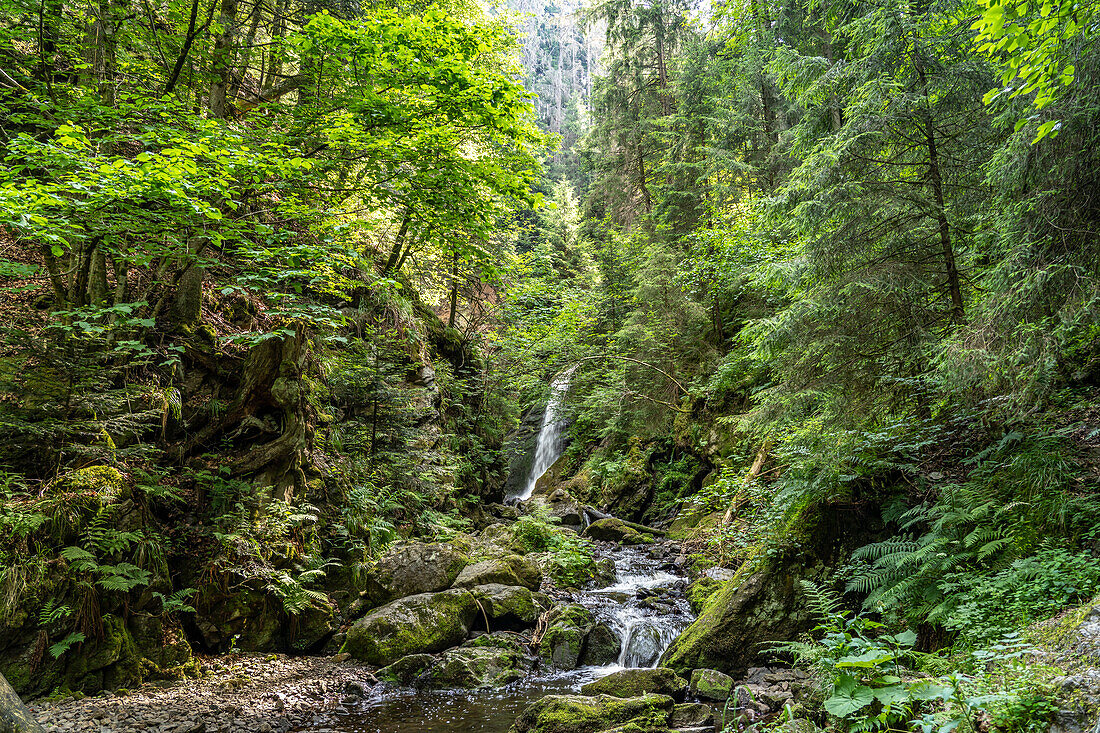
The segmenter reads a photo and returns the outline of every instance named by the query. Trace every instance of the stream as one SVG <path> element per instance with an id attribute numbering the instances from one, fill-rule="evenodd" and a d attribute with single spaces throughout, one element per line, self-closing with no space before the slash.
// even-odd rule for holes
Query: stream
<path id="1" fill-rule="evenodd" d="M 612 551 L 617 571 L 616 581 L 609 586 L 587 589 L 572 595 L 569 600 L 589 608 L 598 621 L 609 623 L 623 641 L 622 650 L 616 663 L 567 671 L 537 671 L 525 679 L 499 689 L 419 691 L 379 685 L 360 702 L 344 710 L 318 715 L 311 726 L 297 729 L 317 733 L 504 733 L 527 706 L 544 695 L 578 693 L 581 685 L 626 667 L 654 667 L 668 644 L 693 620 L 683 595 L 684 579 L 672 572 L 665 562 L 648 557 L 644 549 L 625 548 Z"/>

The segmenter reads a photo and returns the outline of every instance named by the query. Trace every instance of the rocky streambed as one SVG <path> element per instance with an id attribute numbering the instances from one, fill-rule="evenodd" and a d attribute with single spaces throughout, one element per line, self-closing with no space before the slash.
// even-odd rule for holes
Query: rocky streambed
<path id="1" fill-rule="evenodd" d="M 715 711 L 683 702 L 694 696 L 722 709 L 733 688 L 732 682 L 695 690 L 669 670 L 651 670 L 670 641 L 692 621 L 675 543 L 656 543 L 631 547 L 600 543 L 604 576 L 580 588 L 560 589 L 549 581 L 540 583 L 537 565 L 512 558 L 462 569 L 451 590 L 400 597 L 355 621 L 339 640 L 346 651 L 321 657 L 253 653 L 201 658 L 202 677 L 90 698 L 35 704 L 30 707 L 47 731 L 194 733 L 243 733 L 247 731 L 329 731 L 333 733 L 415 733 L 419 731 L 468 731 L 555 730 L 549 720 L 565 716 L 590 720 L 589 730 L 642 716 L 682 730 L 714 730 Z M 447 558 L 398 548 L 395 555 L 408 564 L 423 561 L 446 569 Z M 438 619 L 463 616 L 460 633 Z M 768 704 L 755 702 L 737 706 L 763 713 Z M 395 594 L 382 582 L 367 595 Z"/>

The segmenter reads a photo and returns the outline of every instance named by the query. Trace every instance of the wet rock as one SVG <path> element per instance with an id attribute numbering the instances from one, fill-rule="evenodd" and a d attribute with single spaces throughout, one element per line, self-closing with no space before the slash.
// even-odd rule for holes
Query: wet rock
<path id="1" fill-rule="evenodd" d="M 607 622 L 600 622 L 595 625 L 589 633 L 584 648 L 581 664 L 599 666 L 610 664 L 618 660 L 621 652 L 622 643 L 620 638 Z"/>
<path id="2" fill-rule="evenodd" d="M 417 678 L 435 663 L 435 657 L 430 654 L 421 653 L 404 656 L 392 664 L 379 670 L 377 675 L 380 680 L 391 682 L 407 687 L 412 686 Z"/>
<path id="3" fill-rule="evenodd" d="M 624 669 L 584 685 L 580 690 L 587 695 L 605 694 L 623 698 L 636 697 L 648 693 L 668 696 L 676 700 L 683 700 L 688 688 L 688 682 L 676 674 L 673 670 L 665 668 L 653 669 Z"/>
<path id="4" fill-rule="evenodd" d="M 802 718 L 796 718 L 782 724 L 776 729 L 777 733 L 821 733 L 821 729 L 816 724 L 809 720 Z"/>
<path id="5" fill-rule="evenodd" d="M 540 610 L 536 604 L 531 590 L 522 586 L 507 586 L 499 584 L 488 584 L 473 587 L 471 591 L 493 623 L 493 628 L 521 628 L 534 625 L 540 614 Z"/>
<path id="6" fill-rule="evenodd" d="M 714 714 L 712 708 L 708 705 L 700 703 L 684 703 L 675 705 L 671 718 L 671 727 L 679 729 L 709 726 L 713 730 L 714 720 Z"/>
<path id="7" fill-rule="evenodd" d="M 631 667 L 648 667 L 657 662 L 665 643 L 661 629 L 653 617 L 648 617 L 641 620 L 632 627 L 623 643 L 625 648 L 622 656 L 624 665 Z"/>
<path id="8" fill-rule="evenodd" d="M 724 701 L 729 698 L 734 688 L 735 682 L 733 678 L 723 673 L 713 669 L 697 669 L 692 672 L 690 685 L 692 695 L 697 698 L 709 700 Z"/>
<path id="9" fill-rule="evenodd" d="M 674 702 L 670 696 L 652 695 L 623 699 L 605 695 L 593 697 L 577 695 L 549 695 L 535 702 L 520 715 L 511 729 L 512 733 L 596 733 L 600 731 L 610 731 L 632 725 L 647 731 L 657 730 L 669 727 Z"/>
<path id="10" fill-rule="evenodd" d="M 4 677 L 0 674 L 0 733 L 44 733 L 44 729 L 40 726 Z"/>
<path id="11" fill-rule="evenodd" d="M 496 584 L 508 586 L 522 586 L 536 591 L 542 583 L 542 572 L 536 563 L 518 555 L 509 555 L 500 559 L 486 560 L 465 566 L 452 585 L 456 588 L 470 588 L 481 585 Z"/>
<path id="12" fill-rule="evenodd" d="M 435 543 L 407 542 L 392 546 L 367 574 L 356 611 L 366 611 L 407 596 L 441 591 L 450 587 L 468 562 L 467 557 L 455 547 L 446 543 Z"/>
<path id="13" fill-rule="evenodd" d="M 583 532 L 583 536 L 602 541 L 616 542 L 629 545 L 646 543 L 652 539 L 633 529 L 617 518 L 607 518 L 598 520 L 589 525 Z"/>
<path id="14" fill-rule="evenodd" d="M 579 605 L 566 605 L 553 610 L 547 620 L 548 626 L 540 641 L 539 656 L 545 663 L 559 669 L 572 669 L 577 667 L 584 649 L 585 639 L 595 624 L 593 616 L 589 610 Z"/>
<path id="15" fill-rule="evenodd" d="M 388 665 L 409 654 L 438 652 L 461 643 L 465 639 L 478 612 L 474 596 L 467 590 L 453 589 L 436 593 L 419 594 L 391 602 L 359 619 L 348 631 L 343 651 L 366 663 L 382 666 Z"/>

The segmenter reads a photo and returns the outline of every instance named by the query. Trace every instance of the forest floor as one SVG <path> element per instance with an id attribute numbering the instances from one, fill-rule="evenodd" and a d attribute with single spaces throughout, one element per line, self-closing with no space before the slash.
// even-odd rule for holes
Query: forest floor
<path id="1" fill-rule="evenodd" d="M 136 690 L 54 702 L 39 701 L 28 706 L 46 730 L 97 733 L 147 732 L 153 733 L 282 733 L 312 721 L 318 714 L 335 712 L 363 697 L 377 681 L 366 668 L 343 655 L 324 657 L 292 657 L 282 654 L 250 653 L 201 658 L 203 673 L 199 679 L 148 684 Z"/>

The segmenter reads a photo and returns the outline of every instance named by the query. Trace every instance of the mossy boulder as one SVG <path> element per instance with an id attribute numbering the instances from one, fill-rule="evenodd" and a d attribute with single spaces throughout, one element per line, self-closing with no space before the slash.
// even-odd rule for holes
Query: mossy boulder
<path id="1" fill-rule="evenodd" d="M 607 622 L 600 622 L 595 625 L 589 633 L 587 637 L 581 662 L 582 664 L 600 666 L 610 664 L 618 660 L 622 647 L 622 642 L 619 636 Z"/>
<path id="2" fill-rule="evenodd" d="M 589 610 L 579 605 L 568 605 L 556 608 L 547 619 L 547 627 L 539 642 L 539 656 L 545 664 L 560 669 L 572 669 L 577 667 L 583 654 L 586 637 L 595 625 L 594 618 Z"/>
<path id="3" fill-rule="evenodd" d="M 44 733 L 44 729 L 34 718 L 4 677 L 0 674 L 0 733 Z"/>
<path id="4" fill-rule="evenodd" d="M 215 651 L 226 651 L 231 644 L 244 651 L 271 651 L 279 646 L 284 626 L 284 615 L 280 603 L 262 590 L 245 585 L 227 595 L 223 595 L 212 586 L 202 589 L 195 604 L 195 624 L 206 647 Z"/>
<path id="5" fill-rule="evenodd" d="M 413 686 L 421 675 L 435 664 L 435 657 L 430 654 L 419 653 L 405 656 L 390 665 L 379 670 L 377 676 L 379 680 L 393 682 L 403 686 Z"/>
<path id="6" fill-rule="evenodd" d="M 652 541 L 652 537 L 643 534 L 637 530 L 626 525 L 622 520 L 613 517 L 594 521 L 583 531 L 583 535 L 592 539 L 630 545 L 642 544 Z"/>
<path id="7" fill-rule="evenodd" d="M 867 508 L 844 505 L 824 505 L 805 510 L 789 539 L 798 550 L 749 562 L 708 601 L 701 616 L 665 650 L 660 663 L 686 675 L 693 669 L 709 668 L 739 676 L 750 667 L 762 666 L 770 660 L 765 643 L 793 640 L 814 626 L 814 619 L 800 584 L 801 580 L 824 581 L 829 570 L 842 564 L 853 549 L 877 539 L 882 529 L 881 520 Z"/>
<path id="8" fill-rule="evenodd" d="M 688 682 L 676 674 L 673 670 L 665 668 L 656 668 L 652 669 L 623 669 L 584 685 L 581 689 L 582 693 L 588 695 L 604 694 L 622 698 L 636 697 L 648 693 L 669 696 L 676 700 L 683 700 L 688 688 Z"/>
<path id="9" fill-rule="evenodd" d="M 449 688 L 477 689 L 501 687 L 524 677 L 533 666 L 533 662 L 519 643 L 512 639 L 493 636 L 484 636 L 443 653 L 435 665 L 414 683 L 417 687 L 438 689 Z"/>
<path id="10" fill-rule="evenodd" d="M 676 729 L 687 728 L 697 728 L 714 725 L 714 712 L 710 706 L 702 703 L 684 703 L 675 705 L 671 718 L 671 726 Z"/>
<path id="11" fill-rule="evenodd" d="M 702 576 L 690 584 L 687 589 L 686 595 L 693 614 L 697 616 L 701 614 L 709 601 L 722 587 L 723 583 L 717 579 L 706 576 Z"/>
<path id="12" fill-rule="evenodd" d="M 96 465 L 68 472 L 57 479 L 51 486 L 51 493 L 75 493 L 85 495 L 90 494 L 96 496 L 103 505 L 115 502 L 128 494 L 129 488 L 122 474 L 116 469 L 110 466 Z"/>
<path id="13" fill-rule="evenodd" d="M 406 596 L 442 591 L 450 587 L 468 562 L 466 555 L 452 545 L 444 543 L 403 542 L 390 548 L 366 575 L 357 609 L 364 611 L 369 610 Z"/>
<path id="14" fill-rule="evenodd" d="M 511 733 L 595 733 L 633 726 L 627 730 L 652 731 L 666 730 L 669 726 L 674 703 L 672 697 L 653 695 L 623 699 L 605 695 L 592 697 L 580 695 L 551 695 L 542 698 L 527 708 L 517 719 L 511 729 Z"/>
<path id="15" fill-rule="evenodd" d="M 726 701 L 733 692 L 735 682 L 733 678 L 723 673 L 713 669 L 696 669 L 692 672 L 690 686 L 692 695 L 697 698 L 718 701 Z"/>
<path id="16" fill-rule="evenodd" d="M 464 567 L 452 585 L 456 588 L 471 588 L 481 585 L 498 584 L 508 586 L 522 586 L 536 591 L 542 583 L 542 572 L 537 563 L 519 555 L 507 555 L 500 559 L 484 560 Z"/>
<path id="17" fill-rule="evenodd" d="M 493 623 L 494 629 L 511 628 L 522 628 L 534 625 L 537 621 L 540 614 L 540 610 L 530 589 L 522 586 L 509 586 L 498 584 L 488 584 L 473 587 L 471 591 Z"/>
<path id="18" fill-rule="evenodd" d="M 397 600 L 373 611 L 355 622 L 348 631 L 343 650 L 359 660 L 373 665 L 386 666 L 409 654 L 438 652 L 461 643 L 465 639 L 478 612 L 474 596 L 464 589 L 452 589 L 436 593 L 420 594 Z"/>

